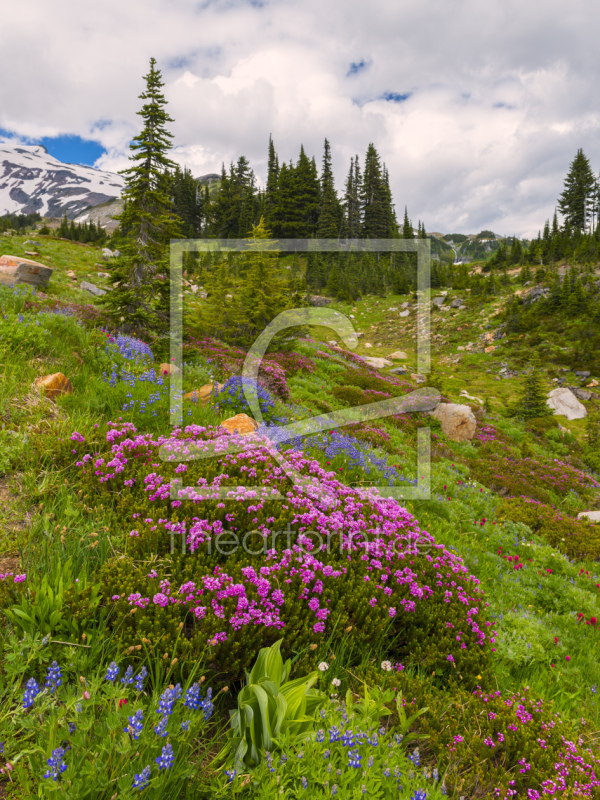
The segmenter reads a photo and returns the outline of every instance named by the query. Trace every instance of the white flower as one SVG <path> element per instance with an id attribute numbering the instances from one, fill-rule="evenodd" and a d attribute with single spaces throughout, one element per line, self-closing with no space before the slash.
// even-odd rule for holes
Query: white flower
<path id="1" fill-rule="evenodd" d="M 318 666 L 318 669 L 323 672 L 328 670 L 329 669 L 329 665 L 325 662 L 321 662 Z"/>
<path id="2" fill-rule="evenodd" d="M 333 686 L 335 687 L 339 687 L 341 684 L 341 683 L 340 679 L 337 678 L 333 678 L 332 681 Z"/>
<path id="3" fill-rule="evenodd" d="M 390 671 L 392 670 L 392 666 L 391 662 L 386 660 L 381 663 L 381 668 L 386 671 Z"/>

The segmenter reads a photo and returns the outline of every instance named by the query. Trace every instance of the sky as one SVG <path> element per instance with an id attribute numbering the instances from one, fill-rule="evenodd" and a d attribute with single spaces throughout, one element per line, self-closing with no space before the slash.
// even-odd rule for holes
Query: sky
<path id="1" fill-rule="evenodd" d="M 129 142 L 141 130 L 140 98 L 151 56 L 162 73 L 173 142 L 172 158 L 198 175 L 216 173 L 243 154 L 250 162 L 260 187 L 265 184 L 268 141 L 271 133 L 281 163 L 297 160 L 301 144 L 321 169 L 324 138 L 330 141 L 337 190 L 341 195 L 352 157 L 358 153 L 362 166 L 368 143 L 373 142 L 387 168 L 397 215 L 401 223 L 406 205 L 414 226 L 422 220 L 429 232 L 474 233 L 487 228 L 501 235 L 534 236 L 553 213 L 572 159 L 582 147 L 596 175 L 600 169 L 600 50 L 596 41 L 600 23 L 600 4 L 578 0 L 486 0 L 370 0 L 127 0 L 98 0 L 93 5 L 73 0 L 24 0 L 5 7 L 0 34 L 0 141 L 43 145 L 58 159 L 114 171 L 128 167 Z"/>

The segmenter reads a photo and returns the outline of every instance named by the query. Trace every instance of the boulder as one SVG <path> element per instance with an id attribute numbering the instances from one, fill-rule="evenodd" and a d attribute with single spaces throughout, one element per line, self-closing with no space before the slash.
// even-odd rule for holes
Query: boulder
<path id="1" fill-rule="evenodd" d="M 497 346 L 491 345 L 488 346 L 484 348 L 484 350 L 485 353 L 490 353 L 495 351 L 496 347 Z"/>
<path id="2" fill-rule="evenodd" d="M 174 364 L 166 363 L 162 363 L 159 367 L 159 375 L 172 375 L 181 371 L 179 367 Z"/>
<path id="3" fill-rule="evenodd" d="M 450 304 L 451 309 L 452 308 L 460 308 L 463 304 L 462 300 L 458 299 L 454 299 Z"/>
<path id="4" fill-rule="evenodd" d="M 407 309 L 405 309 L 405 310 L 399 313 L 399 317 L 408 317 L 410 313 L 411 312 Z"/>
<path id="5" fill-rule="evenodd" d="M 538 300 L 542 297 L 544 297 L 550 294 L 550 289 L 545 287 L 535 287 L 526 294 L 525 300 L 529 302 L 534 302 Z"/>
<path id="6" fill-rule="evenodd" d="M 389 358 L 393 360 L 406 360 L 408 357 L 406 353 L 402 351 L 396 351 L 390 355 Z"/>
<path id="7" fill-rule="evenodd" d="M 575 370 L 575 375 L 580 378 L 588 378 L 591 376 L 591 372 L 586 370 Z"/>
<path id="8" fill-rule="evenodd" d="M 422 383 L 426 381 L 426 376 L 417 373 L 415 374 L 411 374 L 411 379 L 415 380 L 418 383 Z"/>
<path id="9" fill-rule="evenodd" d="M 215 395 L 222 390 L 224 384 L 215 383 L 206 384 L 184 395 L 184 400 L 187 400 L 198 403 L 199 402 L 203 405 L 207 405 L 211 397 Z"/>
<path id="10" fill-rule="evenodd" d="M 53 269 L 33 260 L 18 256 L 6 255 L 0 256 L 0 280 L 8 285 L 27 284 L 35 286 L 47 284 L 53 272 Z"/>
<path id="11" fill-rule="evenodd" d="M 378 357 L 362 356 L 363 360 L 370 366 L 376 369 L 383 369 L 393 365 L 392 362 L 387 359 Z"/>
<path id="12" fill-rule="evenodd" d="M 432 302 L 435 306 L 440 307 L 442 306 L 445 301 L 445 296 L 440 296 L 433 298 Z"/>
<path id="13" fill-rule="evenodd" d="M 454 441 L 468 441 L 472 440 L 475 434 L 477 426 L 476 418 L 469 406 L 460 404 L 444 403 L 439 403 L 434 412 L 429 412 L 431 416 L 440 421 L 444 434 Z"/>
<path id="14" fill-rule="evenodd" d="M 398 367 L 393 369 L 392 370 L 391 368 L 390 373 L 400 375 L 408 374 L 408 370 L 402 367 Z"/>
<path id="15" fill-rule="evenodd" d="M 106 294 L 106 291 L 86 281 L 81 281 L 80 288 L 96 296 L 101 296 Z"/>
<path id="16" fill-rule="evenodd" d="M 578 513 L 577 518 L 582 519 L 584 518 L 592 522 L 600 522 L 600 511 L 596 510 L 597 511 L 586 511 Z"/>
<path id="17" fill-rule="evenodd" d="M 110 278 L 110 274 L 108 273 L 99 271 L 97 274 L 99 278 L 109 279 Z"/>
<path id="18" fill-rule="evenodd" d="M 591 388 L 596 387 L 599 385 L 597 380 L 592 380 L 589 384 L 585 385 L 588 387 L 586 388 Z"/>
<path id="19" fill-rule="evenodd" d="M 77 279 L 77 276 L 75 272 L 71 270 L 70 270 L 65 274 L 71 279 Z"/>
<path id="20" fill-rule="evenodd" d="M 371 348 L 374 346 L 370 343 L 365 343 L 364 347 L 367 348 Z"/>
<path id="21" fill-rule="evenodd" d="M 557 388 L 550 391 L 547 396 L 546 404 L 553 410 L 555 415 L 560 415 L 565 416 L 570 420 L 586 418 L 587 414 L 586 408 L 580 402 L 570 389 L 566 388 Z"/>
<path id="22" fill-rule="evenodd" d="M 254 433 L 258 428 L 258 424 L 255 420 L 243 412 L 225 420 L 220 425 L 232 434 L 236 433 L 242 435 L 246 435 Z"/>
<path id="23" fill-rule="evenodd" d="M 61 395 L 72 393 L 73 389 L 69 379 L 62 373 L 59 372 L 54 374 L 49 375 L 35 379 L 32 385 L 32 388 L 52 400 Z"/>

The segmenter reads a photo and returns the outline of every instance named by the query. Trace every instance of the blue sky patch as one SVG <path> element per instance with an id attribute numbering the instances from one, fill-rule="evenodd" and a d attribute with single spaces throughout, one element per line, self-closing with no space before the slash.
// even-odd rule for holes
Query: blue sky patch
<path id="1" fill-rule="evenodd" d="M 358 62 L 352 62 L 347 73 L 347 76 L 353 75 L 367 68 L 369 65 L 364 59 L 360 59 L 362 60 Z"/>
<path id="2" fill-rule="evenodd" d="M 391 92 L 384 92 L 381 98 L 387 101 L 400 103 L 405 101 L 412 96 L 412 92 L 401 93 Z"/>
<path id="3" fill-rule="evenodd" d="M 106 152 L 103 146 L 97 142 L 84 139 L 78 136 L 72 135 L 63 135 L 56 137 L 45 137 L 35 142 L 30 142 L 33 144 L 41 144 L 48 150 L 49 154 L 64 163 L 69 163 L 93 166 L 94 163 Z"/>

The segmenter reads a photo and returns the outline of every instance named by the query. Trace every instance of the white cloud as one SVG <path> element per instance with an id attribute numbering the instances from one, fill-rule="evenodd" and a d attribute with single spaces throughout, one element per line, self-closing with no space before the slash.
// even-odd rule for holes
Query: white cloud
<path id="1" fill-rule="evenodd" d="M 271 132 L 281 161 L 297 160 L 301 142 L 320 167 L 324 137 L 330 139 L 338 191 L 342 189 L 351 157 L 373 141 L 388 167 L 399 218 L 406 203 L 412 220 L 423 219 L 429 230 L 475 232 L 485 227 L 506 234 L 534 235 L 552 213 L 567 170 L 578 147 L 583 147 L 596 171 L 600 166 L 600 121 L 596 85 L 600 57 L 596 44 L 600 7 L 578 0 L 549 0 L 543 5 L 513 0 L 441 2 L 437 0 L 376 0 L 368 5 L 361 0 L 275 0 L 263 3 L 177 0 L 129 1 L 104 0 L 91 6 L 70 0 L 59 0 L 59 5 L 32 0 L 4 10 L 0 39 L 6 76 L 0 83 L 0 127 L 30 138 L 70 133 L 100 141 L 107 151 L 96 166 L 115 170 L 127 166 L 129 140 L 140 128 L 138 112 L 150 55 L 162 70 L 175 144 L 174 157 L 198 174 L 213 172 L 243 154 L 249 159 L 262 185 L 265 179 L 268 136 Z M 381 100 L 385 93 L 410 96 L 403 102 Z M 348 76 L 352 63 L 366 65 Z"/>

